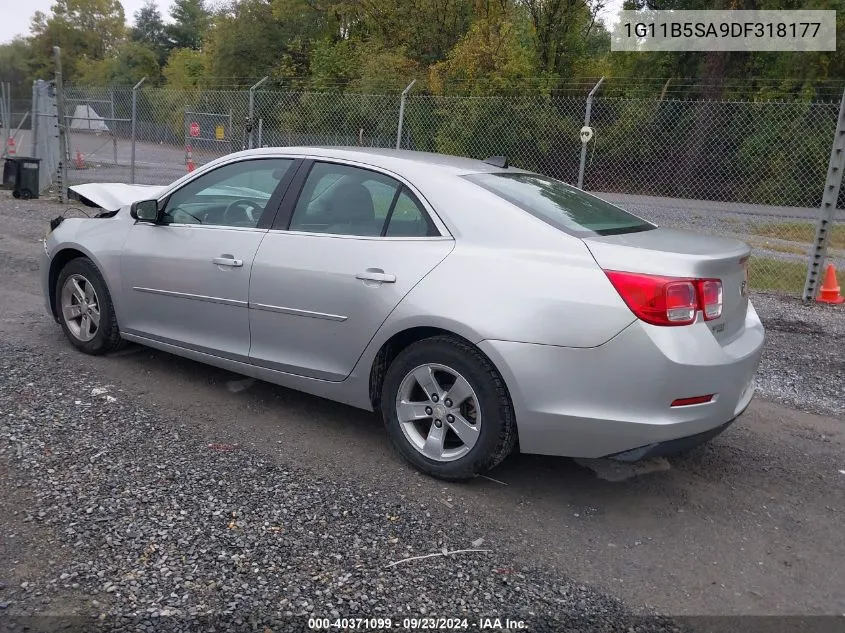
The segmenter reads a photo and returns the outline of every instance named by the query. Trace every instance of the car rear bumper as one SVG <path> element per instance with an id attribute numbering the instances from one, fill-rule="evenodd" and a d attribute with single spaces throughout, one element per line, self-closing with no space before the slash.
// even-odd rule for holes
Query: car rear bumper
<path id="1" fill-rule="evenodd" d="M 730 426 L 737 419 L 735 418 L 726 423 L 709 430 L 689 436 L 651 444 L 619 453 L 606 456 L 612 459 L 627 462 L 633 462 L 648 458 L 668 456 L 677 454 L 693 448 L 712 439 L 720 434 Z"/>
<path id="2" fill-rule="evenodd" d="M 681 450 L 717 435 L 743 412 L 754 395 L 754 376 L 760 359 L 764 338 L 763 326 L 750 303 L 743 328 L 731 341 L 717 342 L 705 322 L 678 328 L 650 326 L 638 320 L 604 345 L 591 348 L 571 348 L 500 341 L 483 341 L 479 346 L 498 367 L 508 386 L 515 407 L 521 452 L 589 458 L 612 456 L 630 460 Z M 671 407 L 673 400 L 715 393 L 710 403 Z"/>

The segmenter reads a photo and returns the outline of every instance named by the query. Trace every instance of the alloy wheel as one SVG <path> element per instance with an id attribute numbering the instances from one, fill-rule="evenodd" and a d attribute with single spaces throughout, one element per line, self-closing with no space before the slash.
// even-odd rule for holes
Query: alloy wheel
<path id="1" fill-rule="evenodd" d="M 401 382 L 395 403 L 397 416 L 404 436 L 415 449 L 430 460 L 448 462 L 462 458 L 473 448 L 478 440 L 481 428 L 481 412 L 476 394 L 469 382 L 456 370 L 441 364 L 429 363 L 419 366 L 408 372 Z"/>
<path id="2" fill-rule="evenodd" d="M 87 342 L 94 338 L 99 328 L 100 318 L 100 309 L 98 297 L 93 285 L 87 278 L 79 274 L 72 274 L 64 283 L 61 294 L 61 308 L 63 317 L 69 331 L 78 341 Z"/>

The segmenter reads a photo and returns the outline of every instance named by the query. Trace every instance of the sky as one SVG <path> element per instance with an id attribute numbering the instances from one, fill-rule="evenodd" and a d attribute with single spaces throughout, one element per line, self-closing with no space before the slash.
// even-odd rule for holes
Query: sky
<path id="1" fill-rule="evenodd" d="M 0 14 L 3 18 L 0 22 L 0 43 L 8 42 L 18 35 L 28 35 L 32 16 L 38 9 L 47 13 L 55 0 L 0 0 Z M 622 4 L 622 0 L 609 0 L 601 16 L 606 22 L 615 23 L 615 16 Z M 128 24 L 132 21 L 135 13 L 145 2 L 145 0 L 122 0 Z M 169 12 L 171 0 L 153 0 L 159 7 L 163 17 L 167 19 Z"/>
<path id="2" fill-rule="evenodd" d="M 0 43 L 8 42 L 18 35 L 28 35 L 32 16 L 38 10 L 48 13 L 55 0 L 0 0 L 0 14 L 3 18 L 0 22 Z M 121 0 L 128 23 L 132 22 L 134 14 L 145 2 L 145 0 Z M 168 17 L 171 0 L 154 0 L 159 7 L 164 18 Z"/>

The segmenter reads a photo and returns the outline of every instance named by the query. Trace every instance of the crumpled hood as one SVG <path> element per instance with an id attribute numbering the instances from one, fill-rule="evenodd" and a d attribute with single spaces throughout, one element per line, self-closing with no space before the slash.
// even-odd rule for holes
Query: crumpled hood
<path id="1" fill-rule="evenodd" d="M 166 186 L 148 185 L 135 185 L 120 183 L 90 183 L 86 184 L 69 186 L 69 190 L 76 194 L 84 204 L 101 208 L 107 211 L 116 211 L 122 207 L 137 201 L 157 198 Z"/>

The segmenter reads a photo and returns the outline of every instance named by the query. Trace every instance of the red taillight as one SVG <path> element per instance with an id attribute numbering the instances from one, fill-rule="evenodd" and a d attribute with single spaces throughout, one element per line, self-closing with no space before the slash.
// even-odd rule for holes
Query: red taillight
<path id="1" fill-rule="evenodd" d="M 707 395 L 676 399 L 671 403 L 671 407 L 687 406 L 692 405 L 708 403 L 712 400 L 714 394 L 709 394 Z"/>
<path id="2" fill-rule="evenodd" d="M 689 281 L 670 281 L 664 284 L 663 288 L 665 295 L 665 316 L 667 321 L 674 324 L 691 323 L 695 320 L 697 304 L 696 289 L 694 284 Z"/>
<path id="3" fill-rule="evenodd" d="M 617 271 L 605 271 L 609 279 L 625 302 L 638 318 L 649 323 L 662 326 L 687 325 L 695 321 L 697 311 L 702 310 L 705 320 L 712 320 L 722 315 L 722 282 L 714 279 L 693 279 L 668 277 Z"/>
<path id="4" fill-rule="evenodd" d="M 705 320 L 711 320 L 719 318 L 722 313 L 723 298 L 722 295 L 722 283 L 718 280 L 701 280 L 698 282 L 701 307 Z"/>

